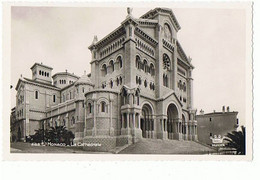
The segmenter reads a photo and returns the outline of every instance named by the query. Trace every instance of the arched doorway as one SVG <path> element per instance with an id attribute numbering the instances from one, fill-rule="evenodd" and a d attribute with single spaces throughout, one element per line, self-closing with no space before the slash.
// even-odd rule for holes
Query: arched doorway
<path id="1" fill-rule="evenodd" d="M 154 125 L 153 112 L 151 106 L 148 104 L 144 104 L 142 108 L 141 124 L 142 136 L 142 137 L 147 138 L 151 138 L 153 137 Z"/>
<path id="2" fill-rule="evenodd" d="M 175 104 L 172 103 L 168 106 L 167 111 L 167 129 L 168 139 L 173 139 L 173 134 L 178 132 L 178 122 L 175 121 L 178 120 L 178 110 Z"/>

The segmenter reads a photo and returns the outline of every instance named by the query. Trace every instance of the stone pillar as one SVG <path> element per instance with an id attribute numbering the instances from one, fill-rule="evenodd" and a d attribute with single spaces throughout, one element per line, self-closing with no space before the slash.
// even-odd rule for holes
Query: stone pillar
<path id="1" fill-rule="evenodd" d="M 140 114 L 138 114 L 138 129 L 142 128 L 141 127 L 141 121 Z"/>
<path id="2" fill-rule="evenodd" d="M 95 136 L 96 134 L 96 110 L 97 112 L 96 105 L 96 100 L 94 100 L 93 114 L 93 125 L 92 136 Z"/>
<path id="3" fill-rule="evenodd" d="M 121 114 L 121 128 L 124 128 L 125 127 L 124 120 L 124 114 Z"/>
<path id="4" fill-rule="evenodd" d="M 109 123 L 110 125 L 109 132 L 110 136 L 114 136 L 114 131 L 113 124 L 111 123 L 113 123 L 112 119 L 113 105 L 112 106 L 113 98 L 111 94 L 110 95 L 110 119 Z"/>

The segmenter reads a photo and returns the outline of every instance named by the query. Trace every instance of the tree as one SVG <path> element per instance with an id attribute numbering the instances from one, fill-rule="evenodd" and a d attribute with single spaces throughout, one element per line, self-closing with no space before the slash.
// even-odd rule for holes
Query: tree
<path id="1" fill-rule="evenodd" d="M 55 127 L 51 127 L 48 131 L 47 129 L 45 130 L 42 129 L 36 130 L 34 135 L 32 135 L 30 141 L 32 142 L 41 143 L 42 141 L 46 142 L 57 143 L 65 143 L 66 145 L 70 145 L 74 138 L 75 138 L 74 134 L 70 131 L 67 130 L 65 126 L 57 126 Z"/>
<path id="2" fill-rule="evenodd" d="M 56 143 L 66 143 L 64 144 L 70 145 L 70 144 L 75 137 L 73 133 L 72 132 L 67 130 L 65 126 L 58 126 L 54 127 L 51 127 L 48 133 L 49 142 Z"/>
<path id="3" fill-rule="evenodd" d="M 229 142 L 226 145 L 226 147 L 235 149 L 236 150 L 236 154 L 241 155 L 245 155 L 246 152 L 245 151 L 246 145 L 245 147 L 246 143 L 246 131 L 244 126 L 241 126 L 241 131 L 232 131 L 232 132 L 227 134 L 227 136 L 223 139 Z"/>

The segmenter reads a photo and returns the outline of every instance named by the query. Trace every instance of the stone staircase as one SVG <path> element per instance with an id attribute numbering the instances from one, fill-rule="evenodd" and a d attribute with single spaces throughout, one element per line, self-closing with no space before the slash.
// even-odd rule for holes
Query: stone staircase
<path id="1" fill-rule="evenodd" d="M 171 140 L 151 139 L 147 139 L 143 138 L 136 143 L 128 146 L 119 151 L 115 152 L 121 154 L 211 154 L 215 152 L 216 152 L 216 150 L 208 146 L 206 146 L 197 142 L 193 141 L 185 141 Z"/>

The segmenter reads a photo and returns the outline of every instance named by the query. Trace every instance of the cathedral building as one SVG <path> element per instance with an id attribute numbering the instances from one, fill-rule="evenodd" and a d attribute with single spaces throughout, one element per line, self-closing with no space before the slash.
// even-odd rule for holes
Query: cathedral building
<path id="1" fill-rule="evenodd" d="M 181 27 L 171 9 L 163 8 L 156 8 L 137 18 L 132 16 L 132 9 L 128 8 L 128 14 L 125 20 L 116 29 L 100 40 L 95 36 L 93 41 L 89 48 L 91 52 L 91 73 L 80 77 L 67 72 L 57 73 L 51 77 L 52 68 L 45 65 L 36 63 L 31 67 L 32 73 L 32 79 L 20 78 L 16 87 L 17 95 L 16 113 L 19 119 L 21 138 L 34 134 L 34 130 L 42 127 L 46 128 L 57 125 L 64 125 L 75 134 L 74 143 L 80 143 L 89 144 L 83 149 L 97 151 L 109 151 L 114 148 L 134 143 L 143 138 L 170 140 L 197 140 L 197 122 L 195 118 L 196 111 L 193 107 L 193 84 L 192 72 L 194 67 L 191 63 L 191 58 L 187 57 L 177 38 L 177 34 Z M 100 144 L 100 146 L 91 146 L 91 144 Z"/>

